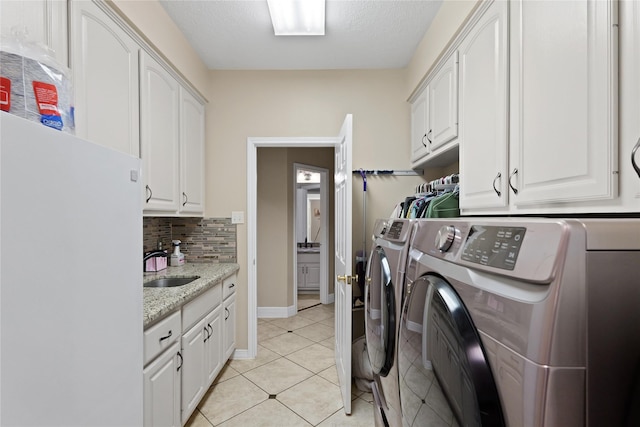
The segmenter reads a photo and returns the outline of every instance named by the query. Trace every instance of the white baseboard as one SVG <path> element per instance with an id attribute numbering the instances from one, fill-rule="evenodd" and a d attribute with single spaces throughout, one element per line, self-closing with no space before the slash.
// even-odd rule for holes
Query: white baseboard
<path id="1" fill-rule="evenodd" d="M 257 318 L 287 318 L 293 316 L 297 313 L 297 309 L 294 305 L 286 307 L 257 307 Z"/>
<path id="2" fill-rule="evenodd" d="M 335 293 L 327 295 L 327 301 L 322 303 L 327 304 L 331 304 L 335 302 Z"/>
<path id="3" fill-rule="evenodd" d="M 249 358 L 249 353 L 247 349 L 236 349 L 233 354 L 232 353 L 231 359 L 237 360 L 242 359 L 254 359 L 250 357 Z"/>

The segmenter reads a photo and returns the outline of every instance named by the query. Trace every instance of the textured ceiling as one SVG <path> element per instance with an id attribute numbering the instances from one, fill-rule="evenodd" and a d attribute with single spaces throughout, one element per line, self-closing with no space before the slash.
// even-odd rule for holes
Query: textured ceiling
<path id="1" fill-rule="evenodd" d="M 184 34 L 209 69 L 259 70 L 310 69 L 352 69 L 401 68 L 407 65 L 443 0 L 326 0 L 326 36 L 276 37 L 273 32 L 266 0 L 160 0 L 161 4 Z"/>

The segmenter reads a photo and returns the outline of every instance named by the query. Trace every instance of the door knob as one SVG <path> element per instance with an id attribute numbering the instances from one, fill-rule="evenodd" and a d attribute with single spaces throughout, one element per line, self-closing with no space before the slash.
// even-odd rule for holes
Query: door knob
<path id="1" fill-rule="evenodd" d="M 347 283 L 345 284 L 351 285 L 353 281 L 357 281 L 358 280 L 358 276 L 352 276 L 346 275 L 344 276 L 338 275 L 337 278 L 338 281 L 342 281 Z"/>

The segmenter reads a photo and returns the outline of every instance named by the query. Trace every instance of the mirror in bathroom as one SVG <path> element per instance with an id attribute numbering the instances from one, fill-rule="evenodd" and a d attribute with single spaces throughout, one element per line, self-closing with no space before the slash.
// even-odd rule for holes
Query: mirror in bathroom
<path id="1" fill-rule="evenodd" d="M 298 243 L 322 243 L 323 235 L 321 228 L 322 220 L 320 186 L 320 173 L 297 168 L 296 174 L 297 178 L 296 193 L 296 234 Z"/>

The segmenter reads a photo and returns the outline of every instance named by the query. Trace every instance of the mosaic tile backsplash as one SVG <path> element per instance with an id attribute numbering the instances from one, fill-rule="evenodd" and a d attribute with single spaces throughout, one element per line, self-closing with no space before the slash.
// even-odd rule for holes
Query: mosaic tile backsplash
<path id="1" fill-rule="evenodd" d="M 171 245 L 171 240 L 181 240 L 181 251 L 184 255 L 187 263 L 192 262 L 237 263 L 237 240 L 236 225 L 231 223 L 231 218 L 183 218 L 161 217 L 143 217 L 143 238 L 144 252 L 157 249 L 158 242 L 162 242 L 162 246 L 170 254 L 173 249 Z"/>

